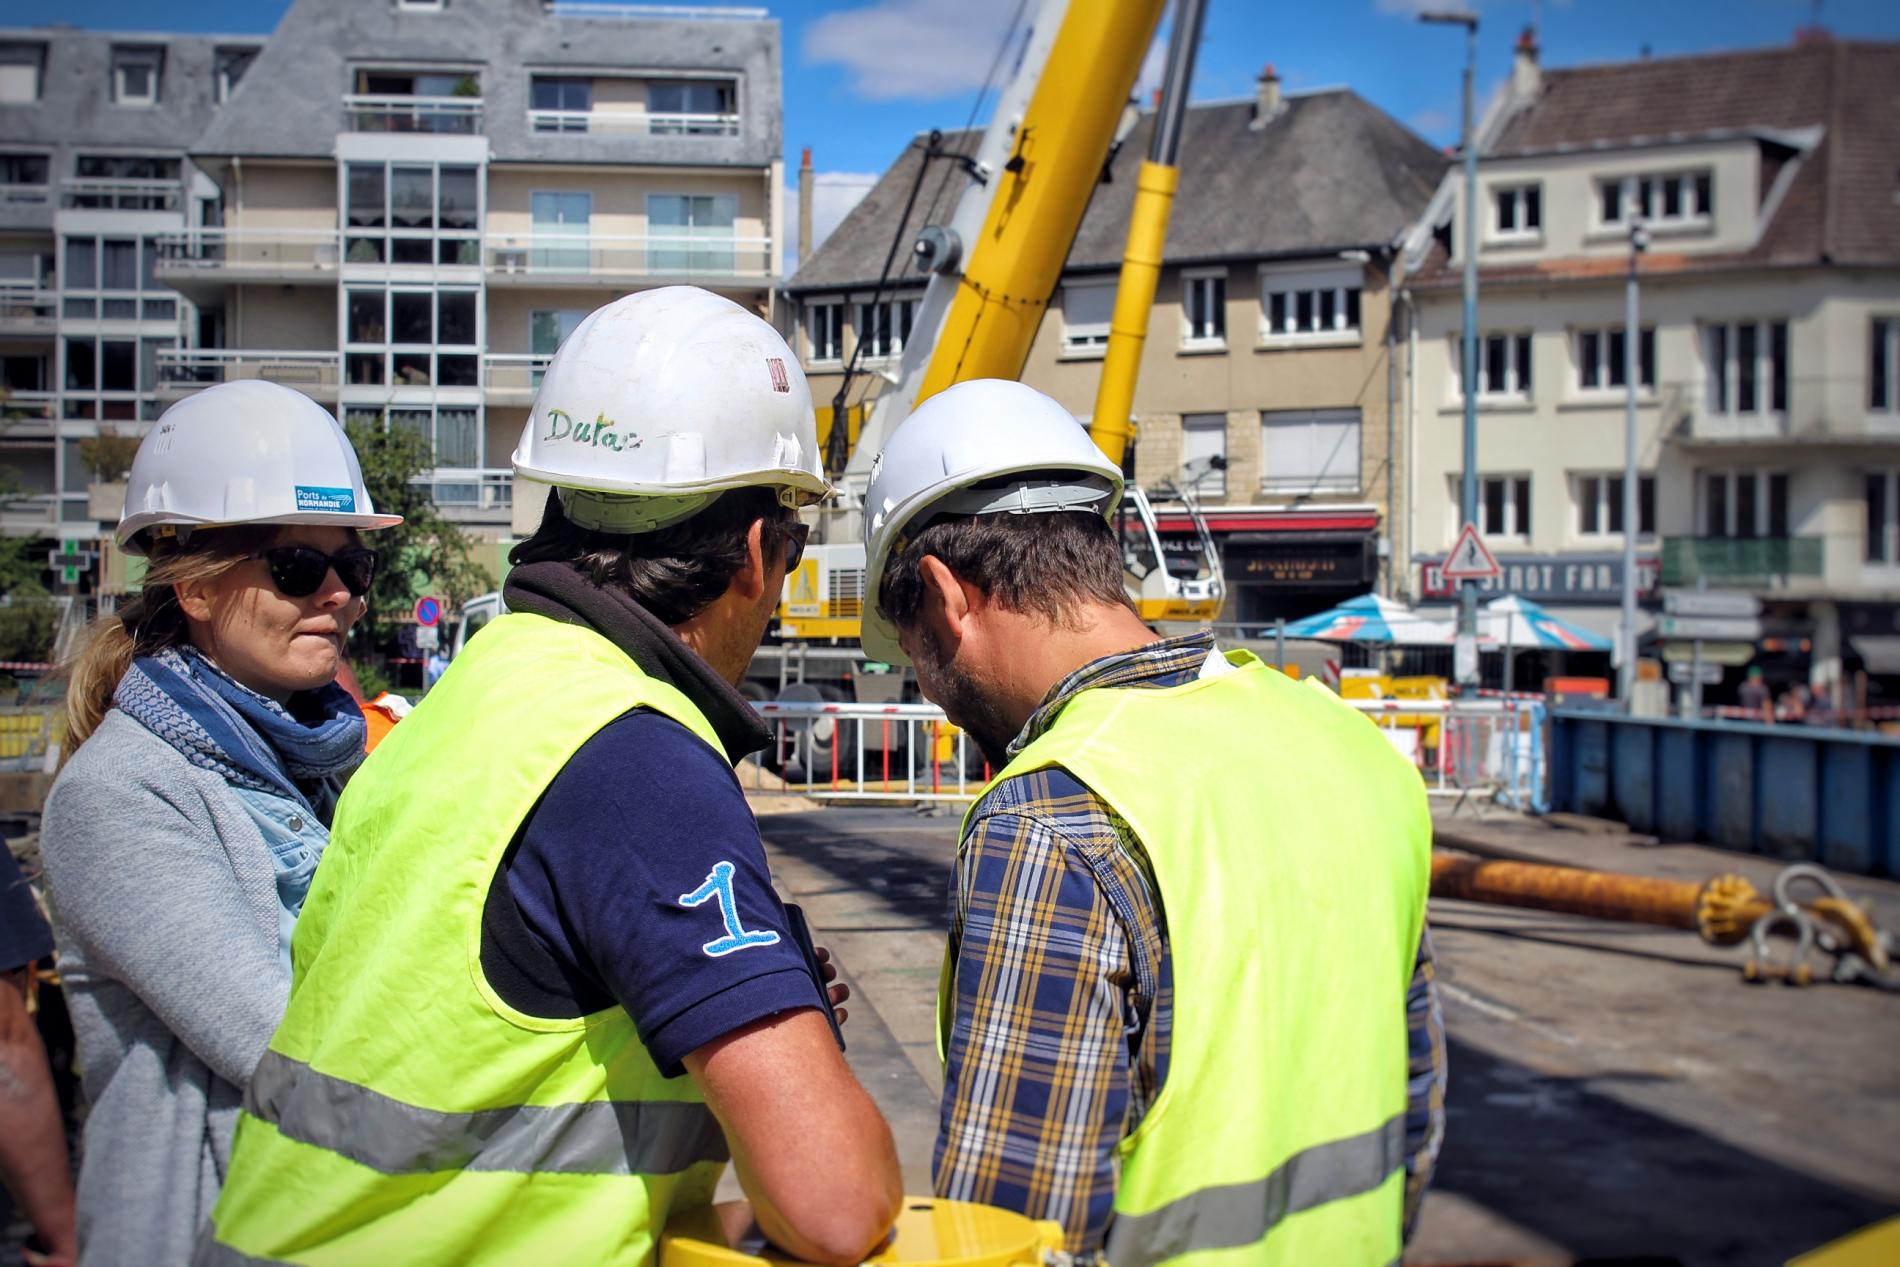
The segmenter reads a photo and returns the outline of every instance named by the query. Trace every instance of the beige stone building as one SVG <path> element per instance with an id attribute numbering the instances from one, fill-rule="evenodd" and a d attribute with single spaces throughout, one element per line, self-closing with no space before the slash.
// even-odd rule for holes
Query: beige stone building
<path id="1" fill-rule="evenodd" d="M 1385 570 L 1392 509 L 1405 484 L 1388 422 L 1388 400 L 1403 387 L 1388 348 L 1393 337 L 1388 278 L 1400 233 L 1422 212 L 1445 164 L 1442 155 L 1348 89 L 1283 96 L 1270 71 L 1254 99 L 1192 106 L 1181 145 L 1182 172 L 1135 398 L 1134 475 L 1143 485 L 1192 487 L 1207 510 L 1231 584 L 1227 619 L 1255 622 L 1305 614 L 1396 579 Z M 914 274 L 898 273 L 880 293 L 880 272 L 922 156 L 913 145 L 787 283 L 780 318 L 803 356 L 820 404 L 830 400 L 856 357 L 848 404 L 872 397 L 896 363 L 923 285 Z M 1135 180 L 1153 118 L 1146 113 L 1110 162 L 1086 215 L 1021 377 L 1086 420 L 1092 414 Z M 897 261 L 932 213 L 926 196 L 903 232 Z M 1185 514 L 1162 515 L 1163 534 L 1186 541 L 1191 530 Z M 949 134 L 950 147 L 973 144 L 970 134 Z"/>

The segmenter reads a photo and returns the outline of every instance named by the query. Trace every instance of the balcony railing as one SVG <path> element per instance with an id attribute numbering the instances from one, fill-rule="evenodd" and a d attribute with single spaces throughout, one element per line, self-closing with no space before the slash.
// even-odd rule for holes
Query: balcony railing
<path id="1" fill-rule="evenodd" d="M 79 179 L 62 181 L 61 204 L 64 208 L 148 211 L 170 211 L 179 208 L 181 189 L 179 181 L 148 179 Z"/>
<path id="2" fill-rule="evenodd" d="M 11 333 L 52 333 L 57 327 L 57 296 L 52 291 L 41 289 L 38 282 L 27 280 L 0 280 L 0 331 Z"/>
<path id="3" fill-rule="evenodd" d="M 512 506 L 513 469 L 472 469 L 438 468 L 415 479 L 411 483 L 429 488 L 431 497 L 439 506 L 467 511 L 505 511 Z"/>
<path id="4" fill-rule="evenodd" d="M 484 356 L 483 375 L 483 386 L 490 394 L 530 396 L 539 388 L 543 374 L 552 358 L 550 354 L 488 354 Z"/>
<path id="5" fill-rule="evenodd" d="M 623 277 L 670 277 L 704 279 L 765 279 L 771 276 L 771 242 L 767 237 L 714 237 L 661 234 L 624 236 L 550 235 L 491 237 L 485 243 L 486 268 L 500 279 L 513 275 L 540 280 L 573 279 L 587 281 Z"/>
<path id="6" fill-rule="evenodd" d="M 1799 577 L 1820 577 L 1823 572 L 1823 538 L 1816 536 L 1781 538 L 1668 537 L 1663 541 L 1662 582 L 1663 586 L 1691 586 L 1703 578 L 1714 584 L 1771 587 Z"/>
<path id="7" fill-rule="evenodd" d="M 346 95 L 343 99 L 344 130 L 367 133 L 424 133 L 474 135 L 482 131 L 483 99 L 479 97 L 394 96 Z"/>
<path id="8" fill-rule="evenodd" d="M 160 391 L 181 394 L 223 382 L 258 379 L 279 383 L 313 395 L 334 396 L 340 379 L 341 358 L 337 352 L 209 349 L 171 349 L 158 351 L 157 362 Z"/>
<path id="9" fill-rule="evenodd" d="M 21 423 L 50 421 L 56 417 L 58 396 L 50 391 L 6 389 L 0 386 L 0 434 Z"/>
<path id="10" fill-rule="evenodd" d="M 733 114 L 644 113 L 611 111 L 529 110 L 528 115 L 529 130 L 538 133 L 574 133 L 613 136 L 738 136 L 741 116 Z"/>
<path id="11" fill-rule="evenodd" d="M 51 191 L 50 186 L 43 184 L 2 184 L 0 188 L 0 205 L 39 205 L 49 201 Z"/>
<path id="12" fill-rule="evenodd" d="M 336 230 L 254 229 L 206 229 L 161 235 L 157 240 L 159 248 L 158 272 L 203 272 L 224 269 L 268 274 L 323 273 L 335 271 L 340 253 L 340 235 Z"/>

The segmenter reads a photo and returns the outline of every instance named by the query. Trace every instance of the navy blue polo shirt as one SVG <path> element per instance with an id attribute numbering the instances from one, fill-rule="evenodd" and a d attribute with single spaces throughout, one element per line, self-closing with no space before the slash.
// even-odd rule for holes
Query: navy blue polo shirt
<path id="1" fill-rule="evenodd" d="M 678 1076 L 686 1053 L 756 1020 L 788 1010 L 822 1005 L 817 987 L 794 940 L 771 880 L 757 825 L 730 764 L 683 725 L 657 712 L 634 710 L 611 722 L 586 742 L 546 790 L 506 856 L 484 912 L 482 963 L 491 984 L 509 1005 L 536 1016 L 574 1017 L 617 1005 L 629 1012 L 647 1048 L 666 1075 Z"/>
<path id="2" fill-rule="evenodd" d="M 8 849 L 0 846 L 0 973 L 17 971 L 37 960 L 50 959 L 54 948 L 51 931 L 41 914 L 16 859 Z"/>

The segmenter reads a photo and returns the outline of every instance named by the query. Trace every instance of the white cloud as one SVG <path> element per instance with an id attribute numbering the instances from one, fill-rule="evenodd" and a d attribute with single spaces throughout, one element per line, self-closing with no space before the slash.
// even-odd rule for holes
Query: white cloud
<path id="1" fill-rule="evenodd" d="M 1476 0 L 1422 0 L 1375 0 L 1377 10 L 1382 13 L 1413 17 L 1428 10 L 1460 9 L 1475 12 L 1480 7 Z"/>
<path id="2" fill-rule="evenodd" d="M 1450 111 L 1434 107 L 1419 110 L 1408 119 L 1408 125 L 1415 131 L 1428 137 L 1453 126 L 1454 121 Z"/>
<path id="3" fill-rule="evenodd" d="M 813 184 L 813 250 L 821 245 L 880 178 L 878 173 L 846 172 L 815 172 Z M 798 189 L 795 179 L 786 190 L 787 224 L 786 275 L 795 272 L 800 262 L 797 253 Z"/>
<path id="4" fill-rule="evenodd" d="M 866 6 L 824 15 L 807 26 L 802 51 L 808 62 L 843 66 L 854 94 L 873 101 L 908 100 L 931 101 L 976 90 L 984 84 L 1005 31 L 1019 6 L 1018 0 L 961 0 L 953 4 L 937 0 L 879 0 Z"/>

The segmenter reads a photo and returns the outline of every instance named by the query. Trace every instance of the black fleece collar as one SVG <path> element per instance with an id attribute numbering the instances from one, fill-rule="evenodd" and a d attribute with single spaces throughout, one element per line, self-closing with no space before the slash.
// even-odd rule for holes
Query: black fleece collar
<path id="1" fill-rule="evenodd" d="M 595 584 L 572 563 L 547 561 L 520 565 L 510 572 L 502 594 L 507 608 L 593 629 L 626 654 L 643 672 L 679 690 L 699 708 L 713 728 L 730 762 L 769 746 L 772 736 L 751 705 L 668 627 L 626 593 Z"/>

